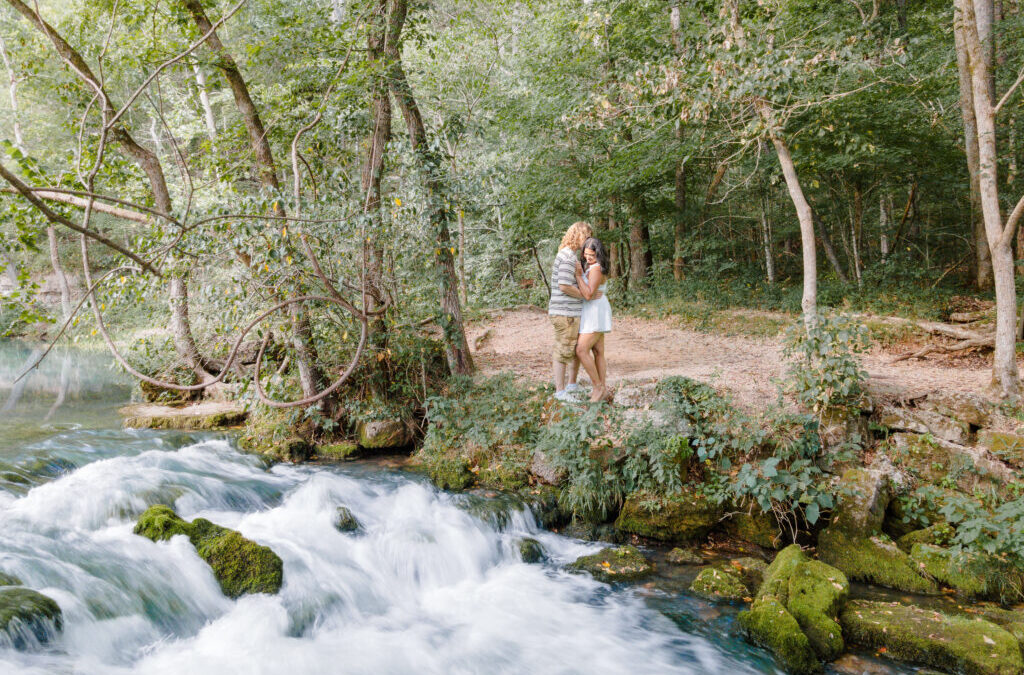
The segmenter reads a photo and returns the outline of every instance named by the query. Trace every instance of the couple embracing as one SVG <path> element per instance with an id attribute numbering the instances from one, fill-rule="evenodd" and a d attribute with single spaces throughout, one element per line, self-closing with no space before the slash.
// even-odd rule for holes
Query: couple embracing
<path id="1" fill-rule="evenodd" d="M 609 272 L 608 259 L 603 245 L 593 234 L 591 226 L 584 222 L 575 222 L 565 233 L 553 265 L 548 313 L 554 329 L 553 371 L 556 399 L 563 401 L 574 401 L 581 389 L 576 382 L 579 364 L 583 365 L 593 384 L 590 402 L 610 401 L 613 393 L 607 384 L 607 370 L 604 335 L 611 331 L 612 316 L 610 304 L 605 294 L 605 281 Z"/>

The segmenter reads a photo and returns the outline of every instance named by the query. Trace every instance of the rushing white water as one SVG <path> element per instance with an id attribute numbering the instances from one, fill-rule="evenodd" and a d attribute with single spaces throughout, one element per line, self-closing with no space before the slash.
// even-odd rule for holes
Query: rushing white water
<path id="1" fill-rule="evenodd" d="M 539 530 L 528 512 L 515 513 L 500 530 L 460 508 L 460 497 L 440 492 L 423 482 L 395 473 L 279 465 L 268 471 L 256 459 L 236 453 L 226 440 L 210 439 L 175 447 L 154 434 L 126 438 L 120 454 L 98 453 L 96 461 L 77 460 L 77 468 L 20 496 L 0 492 L 0 568 L 55 599 L 64 611 L 65 630 L 52 647 L 34 652 L 0 651 L 0 672 L 51 673 L 561 673 L 766 673 L 763 663 L 729 652 L 701 637 L 684 633 L 629 589 L 613 589 L 586 576 L 566 574 L 561 566 L 596 547 Z M 184 536 L 156 544 L 132 533 L 133 518 L 150 503 L 171 503 L 185 518 L 206 517 L 273 548 L 284 560 L 284 586 L 278 595 L 247 596 L 234 601 L 223 596 L 210 570 Z M 550 557 L 546 564 L 521 563 L 517 543 L 525 534 L 539 539 Z M 332 525 L 338 505 L 348 506 L 363 526 L 361 533 L 343 534 Z"/>

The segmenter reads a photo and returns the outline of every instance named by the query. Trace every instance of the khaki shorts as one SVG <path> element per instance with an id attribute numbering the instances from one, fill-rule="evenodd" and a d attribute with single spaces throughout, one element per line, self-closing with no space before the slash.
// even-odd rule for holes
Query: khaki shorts
<path id="1" fill-rule="evenodd" d="M 575 351 L 579 332 L 580 318 L 553 314 L 550 318 L 554 329 L 555 336 L 553 352 L 553 358 L 561 363 L 570 364 L 575 357 Z"/>

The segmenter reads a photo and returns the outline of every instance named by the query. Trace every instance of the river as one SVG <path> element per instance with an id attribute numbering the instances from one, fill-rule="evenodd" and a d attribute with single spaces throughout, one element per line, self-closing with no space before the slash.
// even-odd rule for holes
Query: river
<path id="1" fill-rule="evenodd" d="M 681 592 L 670 577 L 639 586 L 612 587 L 562 570 L 564 564 L 601 547 L 540 530 L 529 511 L 515 511 L 500 525 L 473 516 L 466 496 L 442 493 L 418 476 L 363 461 L 336 466 L 267 464 L 237 450 L 228 435 L 123 430 L 115 411 L 129 397 L 130 387 L 101 354 L 69 352 L 53 354 L 20 387 L 11 383 L 32 351 L 14 342 L 0 345 L 0 495 L 0 569 L 59 602 L 66 627 L 52 645 L 26 652 L 0 647 L 0 673 L 155 673 L 178 674 L 289 673 L 628 673 L 745 674 L 777 672 L 770 658 L 738 637 L 734 608 L 714 606 Z M 157 544 L 132 533 L 134 517 L 153 503 L 171 503 L 184 518 L 205 517 L 272 548 L 284 560 L 284 586 L 278 595 L 245 596 L 235 601 L 224 597 L 210 570 L 183 536 Z M 549 558 L 544 564 L 523 564 L 516 543 L 526 535 L 541 541 Z M 361 533 L 340 533 L 332 524 L 338 505 L 347 505 L 363 526 Z M 875 673 L 901 673 L 871 659 L 858 659 Z"/>

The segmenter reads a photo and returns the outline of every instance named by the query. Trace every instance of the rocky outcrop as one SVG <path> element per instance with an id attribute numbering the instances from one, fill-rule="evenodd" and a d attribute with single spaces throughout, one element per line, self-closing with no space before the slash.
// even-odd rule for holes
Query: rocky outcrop
<path id="1" fill-rule="evenodd" d="M 999 557 L 976 552 L 957 552 L 928 543 L 916 543 L 912 545 L 910 556 L 925 572 L 943 584 L 967 596 L 998 601 L 1009 604 L 1024 599 L 1024 573 L 1012 563 Z"/>
<path id="2" fill-rule="evenodd" d="M 723 515 L 724 507 L 711 501 L 697 491 L 668 497 L 657 496 L 635 493 L 627 498 L 614 525 L 619 531 L 665 541 L 690 541 L 703 538 L 718 522 Z"/>
<path id="3" fill-rule="evenodd" d="M 181 518 L 167 505 L 154 505 L 141 515 L 135 527 L 134 532 L 155 542 L 169 539 L 178 534 L 188 537 L 200 557 L 209 564 L 224 594 L 232 598 L 251 593 L 276 593 L 280 590 L 283 579 L 283 564 L 279 556 L 270 549 L 246 538 L 236 531 L 222 527 L 200 517 L 190 523 Z"/>
<path id="4" fill-rule="evenodd" d="M 1024 669 L 1020 648 L 1014 636 L 992 622 L 983 619 L 951 616 L 938 612 L 899 604 L 857 600 L 848 602 L 839 618 L 846 640 L 864 647 L 875 649 L 885 648 L 885 656 L 918 665 L 940 669 L 945 672 L 969 675 L 1019 675 Z"/>
<path id="5" fill-rule="evenodd" d="M 654 571 L 654 565 L 641 554 L 639 550 L 632 546 L 625 546 L 617 548 L 606 548 L 595 554 L 581 557 L 567 567 L 572 572 L 585 572 L 590 574 L 599 581 L 608 582 L 634 581 L 646 577 Z"/>
<path id="6" fill-rule="evenodd" d="M 11 585 L 13 586 L 0 589 L 0 646 L 22 650 L 30 650 L 37 649 L 53 641 L 63 628 L 63 616 L 60 608 L 54 600 L 36 591 Z"/>
<path id="7" fill-rule="evenodd" d="M 336 510 L 334 525 L 337 530 L 344 533 L 348 533 L 357 532 L 361 529 L 361 525 L 349 508 L 345 506 L 338 506 Z"/>
<path id="8" fill-rule="evenodd" d="M 779 524 L 773 514 L 764 512 L 755 506 L 750 513 L 735 513 L 721 523 L 721 530 L 735 538 L 771 550 L 777 550 L 782 547 L 782 538 Z"/>
<path id="9" fill-rule="evenodd" d="M 521 559 L 526 563 L 532 564 L 541 562 L 547 558 L 543 546 L 536 539 L 530 538 L 525 538 L 519 541 L 518 547 Z"/>
<path id="10" fill-rule="evenodd" d="M 209 401 L 178 407 L 150 404 L 137 404 L 126 406 L 119 411 L 124 418 L 124 425 L 129 428 L 173 429 L 184 430 L 219 430 L 236 428 L 242 425 L 247 417 L 247 412 L 236 403 Z"/>
<path id="11" fill-rule="evenodd" d="M 890 441 L 894 460 L 911 467 L 919 479 L 936 484 L 952 482 L 960 489 L 968 493 L 979 487 L 999 489 L 1015 480 L 1012 470 L 992 456 L 983 447 L 959 445 L 935 437 L 904 433 L 892 434 Z"/>

